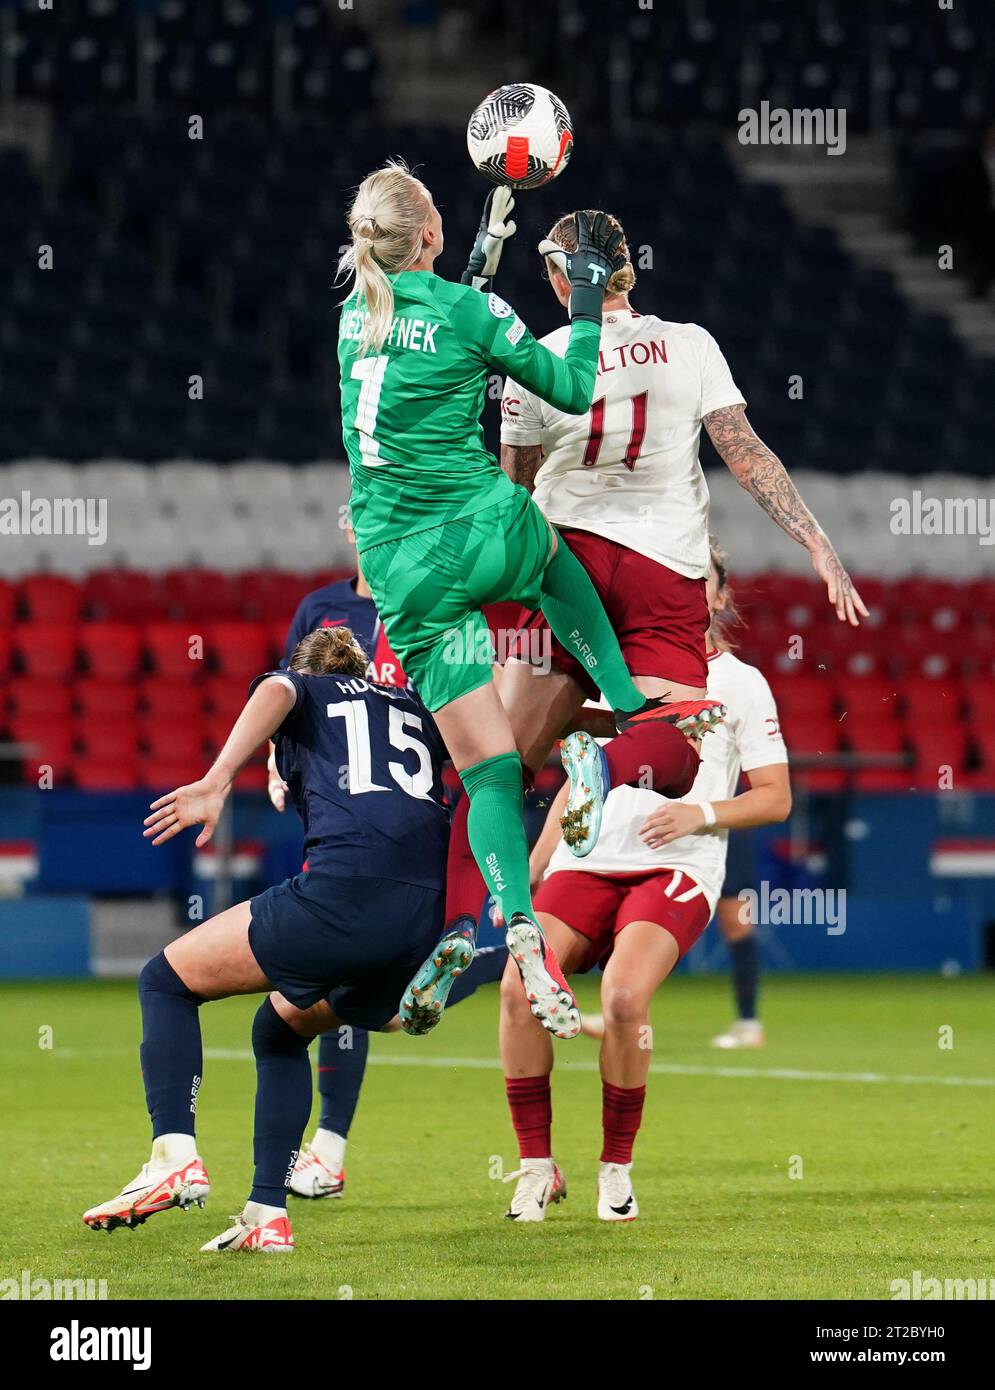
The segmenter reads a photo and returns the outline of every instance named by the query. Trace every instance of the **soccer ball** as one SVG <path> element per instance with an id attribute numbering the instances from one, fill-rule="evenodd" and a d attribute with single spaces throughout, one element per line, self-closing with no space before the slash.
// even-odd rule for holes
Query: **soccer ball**
<path id="1" fill-rule="evenodd" d="M 518 189 L 538 188 L 560 174 L 569 161 L 573 145 L 572 122 L 568 111 L 560 99 L 546 88 L 534 84 L 520 83 L 501 86 L 486 97 L 471 114 L 467 129 L 467 147 L 474 164 L 492 182 Z"/>

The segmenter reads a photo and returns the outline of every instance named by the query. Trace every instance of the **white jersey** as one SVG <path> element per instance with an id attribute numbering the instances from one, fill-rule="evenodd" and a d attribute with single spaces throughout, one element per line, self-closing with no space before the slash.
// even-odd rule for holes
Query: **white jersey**
<path id="1" fill-rule="evenodd" d="M 732 799 L 736 794 L 740 773 L 765 766 L 789 762 L 772 692 L 762 673 L 727 651 L 709 655 L 708 694 L 722 701 L 730 711 L 725 721 L 703 738 L 700 770 L 690 791 L 679 800 L 695 803 Z M 552 856 L 547 875 L 564 869 L 604 874 L 635 873 L 674 868 L 682 870 L 700 885 L 713 912 L 725 878 L 728 830 L 715 830 L 684 836 L 660 848 L 651 850 L 637 834 L 648 815 L 669 801 L 652 790 L 624 786 L 612 790 L 607 797 L 599 839 L 591 854 L 577 859 L 561 840 Z"/>
<path id="2" fill-rule="evenodd" d="M 536 477 L 535 500 L 550 522 L 599 534 L 649 557 L 690 578 L 704 577 L 709 570 L 708 491 L 698 454 L 702 418 L 716 409 L 746 403 L 716 342 L 706 330 L 693 323 L 673 323 L 627 309 L 613 309 L 604 313 L 598 374 L 592 410 L 581 417 L 560 412 L 508 378 L 502 400 L 502 444 L 542 446 L 544 461 Z M 567 325 L 540 339 L 551 351 L 563 356 L 570 335 Z"/>

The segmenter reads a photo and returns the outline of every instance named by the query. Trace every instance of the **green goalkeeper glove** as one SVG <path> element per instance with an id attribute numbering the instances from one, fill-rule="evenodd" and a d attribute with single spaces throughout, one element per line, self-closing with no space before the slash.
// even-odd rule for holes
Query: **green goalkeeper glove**
<path id="1" fill-rule="evenodd" d="M 602 304 L 611 274 L 627 265 L 622 232 L 611 224 L 603 212 L 577 211 L 574 215 L 577 239 L 577 250 L 567 253 L 556 243 L 547 239 L 538 244 L 540 254 L 550 256 L 567 277 L 571 285 L 570 312 L 571 320 L 579 318 L 601 323 Z"/>

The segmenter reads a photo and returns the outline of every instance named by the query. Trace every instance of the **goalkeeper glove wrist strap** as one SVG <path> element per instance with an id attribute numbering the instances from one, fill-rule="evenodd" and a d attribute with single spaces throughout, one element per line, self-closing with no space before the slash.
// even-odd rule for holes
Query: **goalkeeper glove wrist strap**
<path id="1" fill-rule="evenodd" d="M 461 277 L 461 283 L 469 285 L 476 290 L 483 292 L 490 292 L 493 277 L 489 277 L 475 272 L 468 267 Z"/>
<path id="2" fill-rule="evenodd" d="M 571 285 L 570 306 L 571 321 L 580 318 L 601 324 L 604 298 L 604 290 L 588 283 L 580 283 Z"/>

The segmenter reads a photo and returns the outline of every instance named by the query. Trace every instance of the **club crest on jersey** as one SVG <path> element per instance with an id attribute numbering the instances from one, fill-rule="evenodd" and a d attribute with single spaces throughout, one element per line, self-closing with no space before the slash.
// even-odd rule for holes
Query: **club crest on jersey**
<path id="1" fill-rule="evenodd" d="M 499 296 L 492 292 L 488 294 L 488 307 L 492 315 L 500 319 L 511 317 L 515 312 L 510 305 Z"/>

